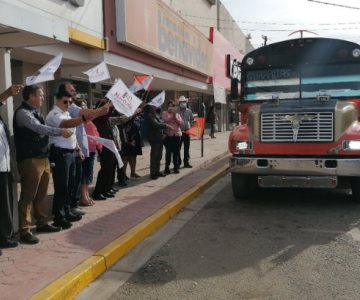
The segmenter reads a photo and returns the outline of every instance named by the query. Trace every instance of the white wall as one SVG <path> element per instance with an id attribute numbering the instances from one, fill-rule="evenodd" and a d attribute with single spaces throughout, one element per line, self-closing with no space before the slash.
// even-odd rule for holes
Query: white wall
<path id="1" fill-rule="evenodd" d="M 68 28 L 72 27 L 99 38 L 103 38 L 103 13 L 102 0 L 85 0 L 84 7 L 76 7 L 68 1 L 60 0 L 0 0 L 1 13 L 0 14 L 0 24 L 33 33 L 53 38 L 54 34 L 58 40 L 64 41 L 68 41 Z"/>
<path id="2" fill-rule="evenodd" d="M 217 16 L 217 5 L 210 5 L 207 0 L 186 1 L 184 0 L 161 0 L 164 2 L 191 24 L 201 31 L 205 36 L 209 37 L 209 28 L 213 27 L 217 28 L 218 20 L 220 25 L 219 32 L 242 53 L 245 54 L 253 49 L 246 37 L 223 5 L 219 5 L 219 18 Z"/>

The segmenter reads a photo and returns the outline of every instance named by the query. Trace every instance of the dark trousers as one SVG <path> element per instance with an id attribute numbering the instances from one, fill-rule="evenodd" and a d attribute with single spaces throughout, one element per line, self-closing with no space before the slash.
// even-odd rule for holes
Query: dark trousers
<path id="1" fill-rule="evenodd" d="M 119 168 L 119 166 L 117 162 L 116 167 L 117 179 L 120 184 L 126 182 L 126 175 L 124 171 L 124 167 Z"/>
<path id="2" fill-rule="evenodd" d="M 73 152 L 67 152 L 63 153 L 59 153 L 55 155 L 51 155 L 52 157 L 52 162 L 55 164 L 52 170 L 52 173 L 54 185 L 54 192 L 53 205 L 52 212 L 54 216 L 54 221 L 57 222 L 64 218 L 70 211 L 70 204 L 69 191 L 74 188 L 75 178 L 75 157 Z"/>
<path id="3" fill-rule="evenodd" d="M 190 155 L 189 151 L 190 147 L 190 135 L 187 134 L 183 132 L 181 137 L 179 151 L 179 166 L 180 166 L 182 162 L 181 156 L 181 152 L 182 144 L 184 150 L 183 161 L 184 165 L 190 164 L 189 163 Z"/>
<path id="4" fill-rule="evenodd" d="M 0 172 L 0 240 L 7 239 L 11 237 L 13 233 L 12 216 L 13 203 L 12 182 L 12 176 L 10 172 Z"/>
<path id="5" fill-rule="evenodd" d="M 100 170 L 98 173 L 96 185 L 94 190 L 94 194 L 98 195 L 99 194 L 105 194 L 109 192 L 113 187 L 115 179 L 116 158 L 115 157 L 114 153 L 105 147 L 103 147 L 100 156 Z"/>
<path id="6" fill-rule="evenodd" d="M 180 141 L 181 137 L 179 136 L 167 136 L 164 143 L 166 149 L 166 153 L 165 158 L 166 156 L 166 161 L 165 163 L 166 167 L 169 167 L 171 162 L 171 157 L 174 166 L 174 170 L 179 168 L 180 146 Z"/>
<path id="7" fill-rule="evenodd" d="M 80 206 L 79 205 L 79 203 L 81 195 L 81 190 L 80 190 L 82 178 L 83 169 L 82 166 L 82 161 L 79 157 L 75 157 L 75 171 L 74 184 L 71 190 L 69 190 L 70 196 L 69 194 L 70 200 L 70 204 L 72 208 Z"/>
<path id="8" fill-rule="evenodd" d="M 151 149 L 150 152 L 150 175 L 155 176 L 159 173 L 160 173 L 160 163 L 162 158 L 163 144 L 162 142 L 150 142 Z"/>

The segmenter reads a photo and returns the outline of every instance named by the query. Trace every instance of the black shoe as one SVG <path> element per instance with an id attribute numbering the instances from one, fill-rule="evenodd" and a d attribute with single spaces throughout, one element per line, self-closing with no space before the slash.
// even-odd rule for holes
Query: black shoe
<path id="1" fill-rule="evenodd" d="M 68 213 L 65 217 L 66 220 L 70 222 L 74 222 L 78 221 L 82 219 L 82 216 L 80 215 L 76 215 L 72 213 Z"/>
<path id="2" fill-rule="evenodd" d="M 92 199 L 94 200 L 98 200 L 98 201 L 102 200 L 106 200 L 107 198 L 102 194 L 92 194 Z"/>
<path id="3" fill-rule="evenodd" d="M 36 244 L 40 241 L 39 240 L 37 237 L 30 233 L 26 233 L 26 234 L 20 236 L 20 240 L 22 243 L 31 244 Z"/>
<path id="4" fill-rule="evenodd" d="M 161 177 L 166 177 L 166 174 L 160 172 L 156 174 L 156 176 Z"/>
<path id="5" fill-rule="evenodd" d="M 108 193 L 104 193 L 103 195 L 108 198 L 113 198 L 116 196 L 114 194 L 107 192 Z"/>
<path id="6" fill-rule="evenodd" d="M 192 168 L 194 167 L 189 164 L 184 164 L 184 168 Z"/>
<path id="7" fill-rule="evenodd" d="M 166 167 L 164 171 L 165 174 L 170 174 L 170 170 L 169 167 Z"/>
<path id="8" fill-rule="evenodd" d="M 154 175 L 150 175 L 150 178 L 154 180 L 158 179 L 158 176 Z"/>
<path id="9" fill-rule="evenodd" d="M 110 189 L 111 192 L 116 193 L 119 191 L 118 189 L 113 187 L 113 188 Z"/>
<path id="10" fill-rule="evenodd" d="M 86 214 L 85 212 L 75 207 L 70 209 L 71 213 L 75 215 L 79 215 L 81 216 Z"/>
<path id="11" fill-rule="evenodd" d="M 125 187 L 129 185 L 128 184 L 125 180 L 121 181 L 118 181 L 118 185 L 121 187 Z"/>
<path id="12" fill-rule="evenodd" d="M 11 239 L 5 238 L 6 239 L 1 239 L 0 242 L 0 248 L 13 248 L 18 246 L 18 243 L 15 241 Z"/>
<path id="13" fill-rule="evenodd" d="M 105 195 L 105 194 L 109 194 L 114 195 L 116 194 L 116 192 L 112 190 L 107 191 L 106 193 L 104 193 L 104 197 Z"/>
<path id="14" fill-rule="evenodd" d="M 61 229 L 61 227 L 56 227 L 49 224 L 44 225 L 39 227 L 37 227 L 37 232 L 40 233 L 48 233 L 59 232 Z"/>
<path id="15" fill-rule="evenodd" d="M 70 222 L 64 218 L 65 219 L 57 220 L 59 221 L 54 221 L 54 223 L 52 225 L 56 227 L 59 227 L 63 229 L 68 229 L 72 226 L 71 222 Z"/>
<path id="16" fill-rule="evenodd" d="M 179 174 L 179 172 L 180 174 L 179 169 L 174 169 L 174 173 Z"/>

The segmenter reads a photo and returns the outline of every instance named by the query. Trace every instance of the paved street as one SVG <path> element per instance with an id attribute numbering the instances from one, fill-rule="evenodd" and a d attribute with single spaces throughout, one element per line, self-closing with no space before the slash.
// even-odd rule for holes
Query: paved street
<path id="1" fill-rule="evenodd" d="M 86 215 L 69 230 L 65 230 L 54 234 L 39 234 L 40 243 L 34 246 L 22 245 L 13 249 L 5 249 L 0 257 L 0 267 L 1 271 L 0 284 L 2 299 L 22 300 L 27 299 L 44 288 L 49 284 L 87 259 L 92 257 L 95 252 L 104 247 L 156 212 L 167 203 L 196 184 L 204 178 L 214 173 L 214 169 L 204 169 L 213 162 L 225 157 L 227 153 L 227 143 L 228 133 L 217 133 L 217 139 L 210 139 L 206 137 L 204 143 L 204 157 L 201 157 L 201 141 L 192 140 L 191 153 L 193 169 L 181 169 L 179 175 L 172 174 L 163 179 L 149 180 L 149 148 L 146 144 L 143 155 L 138 160 L 138 171 L 142 178 L 132 182 L 128 188 L 120 190 L 115 198 L 97 203 L 92 207 L 84 208 Z"/>
<path id="2" fill-rule="evenodd" d="M 360 205 L 353 202 L 347 191 L 323 190 L 264 190 L 253 197 L 237 202 L 231 194 L 230 173 L 198 198 L 207 198 L 208 204 L 175 235 L 164 242 L 137 271 L 133 273 L 128 281 L 114 290 L 112 296 L 103 299 L 139 299 L 206 299 L 211 300 L 224 299 L 325 299 L 359 299 L 360 263 Z M 126 270 L 126 265 L 120 263 L 104 281 L 104 285 Z M 132 257 L 129 261 L 135 262 L 137 257 Z M 102 285 L 98 284 L 96 288 L 101 291 Z"/>

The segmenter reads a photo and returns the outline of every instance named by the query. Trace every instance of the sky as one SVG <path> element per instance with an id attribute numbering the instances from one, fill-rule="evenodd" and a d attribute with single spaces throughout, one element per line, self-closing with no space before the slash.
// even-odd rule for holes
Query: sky
<path id="1" fill-rule="evenodd" d="M 319 0 L 319 2 L 304 0 L 221 0 L 240 28 L 246 35 L 251 34 L 250 41 L 255 48 L 260 47 L 265 40 L 261 37 L 266 35 L 268 44 L 288 39 L 300 37 L 300 33 L 289 34 L 299 30 L 308 30 L 316 34 L 303 32 L 303 37 L 324 37 L 344 39 L 354 42 L 360 43 L 360 0 Z M 342 6 L 330 5 L 335 4 Z"/>

